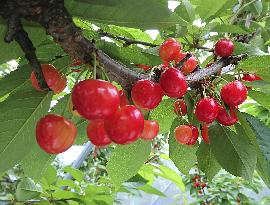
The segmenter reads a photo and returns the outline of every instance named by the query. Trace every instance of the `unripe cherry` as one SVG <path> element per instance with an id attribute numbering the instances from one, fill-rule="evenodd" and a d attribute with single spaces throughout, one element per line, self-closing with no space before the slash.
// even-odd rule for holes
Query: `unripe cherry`
<path id="1" fill-rule="evenodd" d="M 75 85 L 72 92 L 72 101 L 74 106 L 80 115 L 89 120 L 104 119 L 112 115 L 118 108 L 120 104 L 120 99 L 119 94 L 117 88 L 107 81 L 99 80 L 87 79 L 89 80 L 84 80 Z"/>
<path id="2" fill-rule="evenodd" d="M 67 83 L 67 79 L 65 75 L 63 75 L 59 78 L 61 79 L 51 88 L 54 92 L 56 94 L 61 93 L 66 87 Z"/>
<path id="3" fill-rule="evenodd" d="M 177 142 L 181 144 L 188 144 L 192 137 L 192 128 L 187 125 L 181 125 L 179 126 L 174 129 L 174 136 Z"/>
<path id="4" fill-rule="evenodd" d="M 134 84 L 132 88 L 131 95 L 133 102 L 139 107 L 145 109 L 152 109 L 158 106 L 162 99 L 163 95 L 163 91 L 160 86 L 160 85 L 150 80 L 139 80 Z"/>
<path id="5" fill-rule="evenodd" d="M 227 112 L 225 108 L 221 106 L 220 105 L 219 113 L 217 117 L 217 121 L 221 124 L 225 126 L 230 126 L 236 123 L 237 123 L 238 119 L 236 114 L 234 108 L 230 107 L 230 114 L 228 113 Z"/>
<path id="6" fill-rule="evenodd" d="M 195 69 L 198 65 L 198 60 L 192 55 L 190 58 L 185 61 L 181 69 L 182 72 L 186 75 L 187 75 L 194 71 Z"/>
<path id="7" fill-rule="evenodd" d="M 176 60 L 177 56 L 177 54 L 181 52 L 181 46 L 179 42 L 178 42 L 173 38 L 169 38 L 161 44 L 159 51 L 159 55 L 161 59 L 165 62 L 168 62 Z"/>
<path id="8" fill-rule="evenodd" d="M 231 106 L 237 106 L 243 103 L 247 98 L 247 89 L 245 85 L 240 81 L 239 80 L 235 80 L 225 85 L 221 88 L 221 92 L 220 92 L 222 100 L 228 105 Z"/>
<path id="9" fill-rule="evenodd" d="M 219 106 L 215 99 L 211 98 L 203 98 L 197 102 L 195 110 L 195 114 L 198 120 L 202 122 L 209 123 L 213 122 L 216 118 L 218 114 L 219 110 Z"/>
<path id="10" fill-rule="evenodd" d="M 183 116 L 187 114 L 187 107 L 185 101 L 182 99 L 177 99 L 174 103 L 174 110 L 175 114 L 180 115 L 178 116 Z"/>
<path id="11" fill-rule="evenodd" d="M 180 98 L 186 94 L 188 86 L 184 75 L 177 69 L 173 68 L 169 68 L 162 73 L 160 79 L 160 85 L 163 90 L 167 96 L 171 97 L 175 97 Z"/>
<path id="12" fill-rule="evenodd" d="M 227 57 L 231 55 L 232 55 L 232 54 L 234 50 L 234 45 L 232 41 L 227 39 L 220 39 L 215 45 L 214 49 L 214 53 L 218 56 L 223 57 Z"/>
<path id="13" fill-rule="evenodd" d="M 152 140 L 158 135 L 159 129 L 159 125 L 157 121 L 148 120 L 144 120 L 144 128 L 142 133 L 140 137 L 141 138 L 145 140 Z"/>
<path id="14" fill-rule="evenodd" d="M 104 124 L 105 130 L 109 136 L 112 141 L 118 144 L 125 144 L 130 143 L 135 141 L 141 136 L 144 126 L 144 118 L 141 112 L 135 106 L 131 105 L 126 105 L 117 110 L 115 113 L 106 119 L 105 118 Z"/>
<path id="15" fill-rule="evenodd" d="M 53 114 L 48 114 L 42 118 L 37 122 L 36 129 L 36 138 L 37 142 L 42 149 L 46 152 L 52 154 L 57 154 L 61 153 L 65 151 L 72 146 L 75 140 L 77 133 L 77 129 L 75 125 L 75 124 L 61 116 Z"/>
<path id="16" fill-rule="evenodd" d="M 108 135 L 105 131 L 104 126 L 104 120 L 94 120 L 89 123 L 87 127 L 87 135 L 92 144 L 96 145 L 97 146 L 101 146 L 101 147 L 109 145 L 112 142 Z"/>

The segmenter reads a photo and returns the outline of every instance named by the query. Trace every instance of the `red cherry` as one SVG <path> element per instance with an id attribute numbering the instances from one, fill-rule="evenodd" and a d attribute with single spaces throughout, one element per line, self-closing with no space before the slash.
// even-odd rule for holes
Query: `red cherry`
<path id="1" fill-rule="evenodd" d="M 79 60 L 73 60 L 75 61 L 71 64 L 69 65 L 72 67 L 81 66 L 83 63 Z"/>
<path id="2" fill-rule="evenodd" d="M 236 123 L 237 123 L 238 119 L 236 114 L 234 110 L 235 109 L 231 107 L 230 110 L 230 114 L 228 114 L 225 108 L 221 106 L 220 105 L 219 113 L 217 117 L 217 121 L 221 124 L 226 126 L 230 126 Z"/>
<path id="3" fill-rule="evenodd" d="M 120 107 L 122 107 L 126 105 L 129 105 L 130 103 L 124 90 L 119 90 L 120 102 Z"/>
<path id="4" fill-rule="evenodd" d="M 192 136 L 190 140 L 187 144 L 188 145 L 192 145 L 196 144 L 199 134 L 198 128 L 192 125 L 188 125 L 192 130 Z"/>
<path id="5" fill-rule="evenodd" d="M 147 71 L 151 69 L 152 67 L 147 65 L 141 64 L 134 64 L 135 66 L 144 70 L 145 71 Z"/>
<path id="6" fill-rule="evenodd" d="M 108 135 L 105 131 L 104 126 L 104 120 L 93 120 L 95 121 L 91 121 L 87 127 L 87 135 L 92 144 L 96 145 L 97 146 L 101 146 L 101 147 L 109 145 L 112 142 Z"/>
<path id="7" fill-rule="evenodd" d="M 262 78 L 255 74 L 244 74 L 244 77 L 243 75 L 242 80 L 251 82 L 259 80 L 262 80 Z"/>
<path id="8" fill-rule="evenodd" d="M 42 64 L 41 67 L 45 80 L 47 83 L 48 87 L 52 90 L 53 90 L 53 87 L 58 83 L 61 78 L 61 77 L 58 71 L 53 65 L 49 64 Z M 35 72 L 32 72 L 30 77 L 33 87 L 37 89 L 38 91 L 42 91 L 38 84 L 38 82 L 34 73 Z"/>
<path id="9" fill-rule="evenodd" d="M 186 61 L 185 61 L 181 69 L 182 72 L 186 75 L 192 72 L 198 65 L 198 60 L 193 56 L 192 56 Z"/>
<path id="10" fill-rule="evenodd" d="M 75 125 L 70 121 L 61 116 L 52 114 L 48 114 L 42 118 L 37 122 L 36 129 L 36 138 L 37 142 L 42 149 L 46 152 L 52 154 L 56 154 L 61 153 L 65 151 L 69 148 L 71 147 L 74 142 L 77 133 L 77 129 Z"/>
<path id="11" fill-rule="evenodd" d="M 223 57 L 227 57 L 231 55 L 232 55 L 232 54 L 234 50 L 234 45 L 232 41 L 227 39 L 220 39 L 215 45 L 214 51 L 217 56 Z"/>
<path id="12" fill-rule="evenodd" d="M 197 182 L 194 182 L 193 186 L 195 187 L 193 188 L 196 188 L 200 186 L 200 182 L 199 181 L 195 181 Z"/>
<path id="13" fill-rule="evenodd" d="M 185 58 L 187 54 L 186 53 L 182 53 L 180 52 L 176 54 L 175 63 L 176 64 L 177 64 Z"/>
<path id="14" fill-rule="evenodd" d="M 141 138 L 145 140 L 150 140 L 154 139 L 157 135 L 159 131 L 159 125 L 157 121 L 145 120 L 144 121 L 144 128 L 142 133 L 140 137 Z"/>
<path id="15" fill-rule="evenodd" d="M 221 97 L 222 99 L 227 105 L 232 106 L 237 106 L 243 103 L 247 98 L 247 89 L 245 85 L 241 82 L 239 80 L 235 80 L 235 81 L 229 83 L 223 86 L 221 90 Z"/>
<path id="16" fill-rule="evenodd" d="M 187 107 L 185 101 L 182 99 L 177 99 L 174 103 L 174 110 L 175 114 L 180 115 L 178 116 L 183 116 L 187 114 Z"/>
<path id="17" fill-rule="evenodd" d="M 161 44 L 159 51 L 159 55 L 161 59 L 165 62 L 169 62 L 177 59 L 178 52 L 179 54 L 181 50 L 181 45 L 173 38 L 169 38 Z"/>
<path id="18" fill-rule="evenodd" d="M 201 194 L 203 193 L 202 190 L 198 190 L 198 193 Z"/>
<path id="19" fill-rule="evenodd" d="M 65 75 L 62 75 L 60 79 L 57 84 L 53 86 L 52 89 L 53 90 L 55 94 L 61 93 L 66 87 L 67 83 L 67 79 Z"/>
<path id="20" fill-rule="evenodd" d="M 177 127 L 174 130 L 174 136 L 177 142 L 181 144 L 188 144 L 192 137 L 192 131 L 191 127 L 190 127 L 187 125 L 181 125 Z"/>
<path id="21" fill-rule="evenodd" d="M 204 184 L 201 184 L 201 188 L 205 188 L 207 186 L 206 183 L 202 183 Z"/>
<path id="22" fill-rule="evenodd" d="M 198 175 L 195 175 L 192 179 L 193 182 L 196 181 L 196 180 L 202 178 Z"/>
<path id="23" fill-rule="evenodd" d="M 108 117 L 114 113 L 118 108 L 120 104 L 120 99 L 118 91 L 115 86 L 108 82 L 107 81 L 99 80 L 88 79 L 80 82 L 74 86 L 72 94 L 72 101 L 74 106 L 80 115 L 84 117 L 89 120 L 104 119 Z"/>
<path id="24" fill-rule="evenodd" d="M 209 125 L 208 124 L 204 124 L 202 125 L 201 134 L 202 138 L 205 143 L 208 144 L 210 143 L 209 139 L 208 130 Z"/>
<path id="25" fill-rule="evenodd" d="M 195 114 L 196 116 L 199 121 L 209 123 L 213 122 L 216 118 L 218 114 L 219 110 L 219 106 L 215 99 L 211 98 L 204 98 L 200 100 L 199 101 L 196 105 L 195 112 Z"/>
<path id="26" fill-rule="evenodd" d="M 135 106 L 131 105 L 127 105 L 122 107 L 111 116 L 106 119 L 105 122 L 105 129 L 109 136 L 112 141 L 118 144 L 126 144 L 132 142 L 136 140 L 141 136 L 144 126 L 144 119 L 142 114 Z"/>
<path id="27" fill-rule="evenodd" d="M 160 85 L 163 90 L 167 96 L 172 97 L 176 97 L 180 98 L 180 97 L 184 96 L 187 91 L 188 86 L 187 85 L 187 81 L 186 83 L 185 76 L 177 69 L 173 68 L 169 68 L 162 73 L 160 79 Z"/>
<path id="28" fill-rule="evenodd" d="M 158 106 L 161 101 L 163 96 L 163 92 L 159 84 L 152 82 L 154 81 L 148 80 L 140 80 L 135 83 L 132 88 L 131 95 L 132 99 L 137 106 L 144 109 L 152 109 Z"/>

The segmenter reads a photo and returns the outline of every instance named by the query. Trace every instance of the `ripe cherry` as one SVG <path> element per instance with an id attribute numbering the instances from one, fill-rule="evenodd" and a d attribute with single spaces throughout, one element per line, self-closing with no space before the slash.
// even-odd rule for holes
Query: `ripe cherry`
<path id="1" fill-rule="evenodd" d="M 200 100 L 199 100 L 197 104 L 196 103 L 195 114 L 198 120 L 202 122 L 209 123 L 213 122 L 216 118 L 218 114 L 219 110 L 219 106 L 215 99 L 211 98 L 204 98 Z"/>
<path id="2" fill-rule="evenodd" d="M 200 186 L 200 182 L 199 181 L 195 181 L 197 182 L 194 182 L 193 186 L 195 187 L 193 188 L 196 188 Z"/>
<path id="3" fill-rule="evenodd" d="M 145 109 L 152 109 L 158 106 L 162 99 L 163 95 L 163 91 L 160 86 L 160 85 L 150 80 L 140 80 L 135 83 L 132 88 L 131 95 L 133 102 L 139 107 Z"/>
<path id="4" fill-rule="evenodd" d="M 122 107 L 112 115 L 105 120 L 105 129 L 109 136 L 112 141 L 118 144 L 125 144 L 130 143 L 136 140 L 141 136 L 144 126 L 144 118 L 142 114 L 135 106 L 131 105 L 127 105 Z"/>
<path id="5" fill-rule="evenodd" d="M 214 51 L 217 56 L 223 57 L 227 57 L 231 55 L 232 55 L 232 54 L 234 50 L 234 45 L 232 41 L 227 39 L 220 39 L 215 45 Z"/>
<path id="6" fill-rule="evenodd" d="M 163 90 L 167 96 L 172 97 L 176 97 L 180 98 L 185 95 L 186 91 L 187 93 L 187 87 L 188 89 L 187 83 L 185 79 L 185 76 L 177 69 L 173 68 L 169 68 L 162 73 L 160 79 L 160 85 Z"/>
<path id="7" fill-rule="evenodd" d="M 75 125 L 70 121 L 61 116 L 52 114 L 48 114 L 42 118 L 37 122 L 36 131 L 36 138 L 37 142 L 42 149 L 46 152 L 52 154 L 56 154 L 61 153 L 65 151 L 69 148 L 71 147 L 74 142 L 77 133 L 77 129 Z"/>
<path id="8" fill-rule="evenodd" d="M 185 101 L 182 99 L 177 99 L 174 103 L 174 110 L 175 114 L 180 115 L 178 116 L 183 116 L 187 114 L 187 107 Z"/>
<path id="9" fill-rule="evenodd" d="M 120 107 L 122 107 L 126 105 L 129 105 L 130 103 L 124 90 L 119 90 L 120 102 Z"/>
<path id="10" fill-rule="evenodd" d="M 115 86 L 108 82 L 107 81 L 99 80 L 88 79 L 80 82 L 74 86 L 72 93 L 72 101 L 74 106 L 80 115 L 84 117 L 89 120 L 104 119 L 108 117 L 114 113 L 118 108 L 120 104 L 120 99 L 118 91 Z"/>
<path id="11" fill-rule="evenodd" d="M 201 186 L 201 188 L 205 188 L 207 186 L 206 183 L 202 183 Z"/>
<path id="12" fill-rule="evenodd" d="M 242 80 L 251 82 L 259 80 L 262 80 L 262 78 L 255 74 L 244 74 L 242 78 Z"/>
<path id="13" fill-rule="evenodd" d="M 165 62 L 168 62 L 176 60 L 177 58 L 178 53 L 182 52 L 181 51 L 181 45 L 173 38 L 169 38 L 161 44 L 159 51 L 159 55 L 161 59 Z"/>
<path id="14" fill-rule="evenodd" d="M 225 108 L 221 106 L 220 105 L 219 112 L 219 113 L 217 117 L 217 121 L 221 124 L 226 126 L 230 126 L 236 123 L 237 123 L 238 119 L 236 114 L 234 108 L 231 107 L 230 110 L 230 114 L 228 114 Z"/>
<path id="15" fill-rule="evenodd" d="M 141 138 L 145 140 L 151 140 L 155 138 L 158 134 L 159 130 L 159 125 L 157 121 L 145 120 L 144 121 L 144 128 L 142 133 L 140 137 Z"/>
<path id="16" fill-rule="evenodd" d="M 91 121 L 87 127 L 87 135 L 92 144 L 96 145 L 97 146 L 101 146 L 101 147 L 109 145 L 112 142 L 108 135 L 105 131 L 104 126 L 104 120 L 93 120 L 95 121 Z"/>
<path id="17" fill-rule="evenodd" d="M 201 134 L 203 141 L 207 144 L 211 143 L 210 142 L 209 139 L 208 131 L 209 129 L 209 125 L 207 124 L 203 124 L 201 130 Z"/>
<path id="18" fill-rule="evenodd" d="M 177 64 L 185 58 L 187 54 L 186 53 L 182 53 L 180 52 L 176 54 L 176 57 L 174 61 L 175 61 L 175 64 Z"/>
<path id="19" fill-rule="evenodd" d="M 187 125 L 181 125 L 177 127 L 174 130 L 174 136 L 177 142 L 181 144 L 188 144 L 190 141 L 192 137 L 192 128 Z"/>
<path id="20" fill-rule="evenodd" d="M 195 180 L 202 178 L 198 175 L 195 175 L 192 179 L 193 182 L 197 181 Z"/>
<path id="21" fill-rule="evenodd" d="M 151 70 L 152 67 L 147 65 L 141 64 L 134 64 L 135 66 L 144 70 L 145 71 Z"/>
<path id="22" fill-rule="evenodd" d="M 65 75 L 62 75 L 59 81 L 51 88 L 54 92 L 56 94 L 61 93 L 66 87 L 67 83 L 67 79 Z"/>
<path id="23" fill-rule="evenodd" d="M 222 99 L 227 105 L 232 106 L 237 106 L 243 103 L 247 98 L 247 89 L 245 85 L 241 82 L 239 80 L 235 80 L 235 81 L 229 83 L 223 86 L 221 90 L 221 97 Z"/>
<path id="24" fill-rule="evenodd" d="M 74 62 L 71 64 L 69 65 L 72 67 L 81 66 L 83 63 L 79 60 L 75 60 L 74 58 Z"/>
<path id="25" fill-rule="evenodd" d="M 49 64 L 42 64 L 41 67 L 45 80 L 48 86 L 52 91 L 53 89 L 53 87 L 58 83 L 61 78 L 61 77 L 58 71 L 53 65 Z M 32 72 L 30 77 L 33 87 L 37 89 L 38 91 L 42 91 L 40 87 L 39 86 L 38 82 L 34 73 L 35 72 Z"/>
<path id="26" fill-rule="evenodd" d="M 186 75 L 194 71 L 195 69 L 198 65 L 198 59 L 197 61 L 196 57 L 192 56 L 188 59 L 186 60 L 188 61 L 185 61 L 181 69 L 182 72 Z"/>
<path id="27" fill-rule="evenodd" d="M 188 145 L 192 145 L 196 144 L 199 134 L 198 128 L 197 127 L 192 125 L 188 125 L 192 130 L 192 136 L 190 140 L 187 144 Z"/>

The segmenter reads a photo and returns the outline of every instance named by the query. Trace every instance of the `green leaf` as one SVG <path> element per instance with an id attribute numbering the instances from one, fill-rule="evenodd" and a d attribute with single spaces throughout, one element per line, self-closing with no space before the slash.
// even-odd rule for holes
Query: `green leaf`
<path id="1" fill-rule="evenodd" d="M 267 161 L 267 159 L 265 155 L 263 155 L 263 152 L 269 153 L 264 149 L 260 148 L 258 142 L 260 143 L 258 135 L 256 134 L 258 131 L 261 132 L 260 128 L 262 125 L 265 129 L 270 129 L 263 124 L 256 118 L 248 114 L 244 113 L 245 114 L 239 113 L 238 114 L 238 118 L 241 125 L 237 125 L 236 128 L 238 134 L 246 135 L 251 141 L 256 151 L 257 157 L 257 170 L 264 181 L 269 188 L 270 186 L 270 161 Z M 254 125 L 257 123 L 261 124 L 258 126 Z M 255 130 L 256 128 L 257 132 Z M 263 143 L 264 145 L 264 140 Z"/>
<path id="2" fill-rule="evenodd" d="M 248 93 L 249 97 L 250 97 L 258 103 L 267 109 L 270 110 L 270 103 L 269 105 L 270 99 L 270 94 L 267 94 L 262 92 L 251 90 Z"/>
<path id="3" fill-rule="evenodd" d="M 217 161 L 212 150 L 211 146 L 204 143 L 201 143 L 197 151 L 198 167 L 206 174 L 207 178 L 211 181 L 221 168 L 221 167 Z"/>
<path id="4" fill-rule="evenodd" d="M 13 71 L 9 74 L 3 77 L 0 81 L 0 95 L 1 97 L 13 92 L 22 87 L 28 82 L 29 82 L 29 78 L 32 71 L 30 66 L 29 65 L 25 65 L 23 66 L 19 66 L 17 70 Z"/>
<path id="5" fill-rule="evenodd" d="M 28 178 L 22 178 L 20 182 L 18 184 L 16 189 L 15 196 L 18 201 L 25 201 L 36 198 L 37 197 L 41 194 L 42 190 L 41 187 L 37 186 L 32 179 Z"/>
<path id="6" fill-rule="evenodd" d="M 131 144 L 125 145 L 117 145 L 112 154 L 107 164 L 107 168 L 108 174 L 112 181 L 116 186 L 120 186 L 121 184 L 137 174 L 140 168 L 148 158 L 151 151 L 151 142 L 147 141 L 139 140 Z"/>
<path id="7" fill-rule="evenodd" d="M 182 0 L 180 6 L 177 7 L 175 11 L 181 18 L 188 22 L 193 23 L 193 22 L 195 19 L 195 12 L 193 7 L 189 0 Z"/>
<path id="8" fill-rule="evenodd" d="M 56 180 L 57 182 L 57 172 L 55 168 L 51 165 L 48 165 L 48 166 L 45 173 L 44 174 L 44 179 L 47 181 L 48 185 L 52 185 L 55 184 Z"/>
<path id="9" fill-rule="evenodd" d="M 234 45 L 235 48 L 233 53 L 234 55 L 247 54 L 250 56 L 263 56 L 268 54 L 266 53 L 259 48 L 258 46 L 251 44 L 252 43 L 247 44 L 240 42 L 236 42 L 235 40 Z"/>
<path id="10" fill-rule="evenodd" d="M 173 110 L 173 106 L 174 100 L 172 99 L 164 99 L 159 105 L 159 106 L 151 111 L 149 117 L 152 120 L 157 120 L 159 124 L 160 129 L 159 133 L 167 133 L 169 130 L 174 119 L 175 119 L 176 115 Z"/>
<path id="11" fill-rule="evenodd" d="M 35 133 L 35 129 L 36 123 L 41 117 L 47 113 L 51 102 L 52 93 L 44 93 L 38 92 L 32 88 L 32 84 L 28 83 L 26 85 L 17 90 L 17 92 L 13 94 L 5 101 L 0 104 L 0 110 L 1 114 L 0 119 L 0 157 L 3 159 L 9 159 L 7 160 L 0 160 L 0 172 L 5 171 L 12 167 L 20 161 L 26 154 L 30 152 L 32 147 L 36 144 Z"/>
<path id="12" fill-rule="evenodd" d="M 266 56 L 252 56 L 248 58 L 245 60 L 240 61 L 240 62 L 237 67 L 238 70 L 242 70 L 247 72 L 259 74 L 258 75 L 261 77 L 266 81 L 269 82 L 270 80 L 270 71 L 269 73 L 270 67 L 270 56 L 268 55 Z"/>
<path id="13" fill-rule="evenodd" d="M 186 175 L 188 175 L 190 170 L 195 164 L 197 160 L 196 152 L 198 147 L 196 145 L 192 146 L 182 145 L 178 143 L 175 139 L 174 134 L 174 129 L 181 124 L 183 124 L 182 122 L 177 119 L 175 119 L 172 124 L 170 131 L 169 140 L 169 155 L 170 159 L 174 162 L 175 166 L 179 169 L 179 171 Z"/>
<path id="14" fill-rule="evenodd" d="M 162 197 L 166 197 L 166 195 L 162 193 L 162 192 L 148 184 L 146 184 L 144 185 L 137 188 L 137 189 L 145 192 L 146 193 L 159 196 Z"/>
<path id="15" fill-rule="evenodd" d="M 222 167 L 233 175 L 242 177 L 249 180 L 252 179 L 254 170 L 256 166 L 257 158 L 256 151 L 252 143 L 246 135 L 238 135 L 232 131 L 228 128 L 221 125 L 215 122 L 209 129 L 209 133 L 211 145 L 211 149 L 212 149 L 215 157 L 218 162 Z"/>
<path id="16" fill-rule="evenodd" d="M 69 179 L 61 179 L 57 180 L 57 186 L 60 187 L 68 187 L 77 191 L 80 191 L 80 186 L 76 184 L 77 183 L 73 180 Z"/>
<path id="17" fill-rule="evenodd" d="M 214 0 L 203 0 L 205 1 L 201 1 L 201 3 L 196 8 L 196 12 L 198 12 L 203 21 L 208 20 L 206 21 L 210 21 L 212 16 L 216 15 L 223 7 L 224 10 L 224 5 L 226 5 L 227 1 L 228 0 L 222 0 L 218 1 Z"/>
<path id="18" fill-rule="evenodd" d="M 69 173 L 73 178 L 79 182 L 82 182 L 84 179 L 84 173 L 81 171 L 70 166 L 68 166 L 64 168 L 63 171 Z"/>
<path id="19" fill-rule="evenodd" d="M 243 29 L 242 27 L 237 25 L 221 24 L 222 25 L 217 25 L 212 28 L 211 30 L 212 32 L 227 33 L 232 33 L 242 34 L 246 34 L 250 33 Z"/>
<path id="20" fill-rule="evenodd" d="M 184 21 L 178 16 L 169 10 L 167 1 L 161 0 L 147 0 L 149 1 L 141 0 L 134 1 L 130 0 L 116 0 L 112 1 L 100 2 L 100 0 L 82 1 L 83 0 L 70 0 L 65 2 L 68 10 L 70 11 L 73 16 L 80 17 L 87 19 L 93 22 L 115 25 L 137 28 L 148 29 L 160 28 L 169 27 L 174 25 L 178 23 L 184 23 Z"/>
<path id="21" fill-rule="evenodd" d="M 248 86 L 252 87 L 254 91 L 255 90 L 263 93 L 270 94 L 270 84 L 262 80 L 258 80 L 260 81 L 246 82 L 243 83 L 247 86 Z M 250 94 L 250 91 L 249 92 Z"/>

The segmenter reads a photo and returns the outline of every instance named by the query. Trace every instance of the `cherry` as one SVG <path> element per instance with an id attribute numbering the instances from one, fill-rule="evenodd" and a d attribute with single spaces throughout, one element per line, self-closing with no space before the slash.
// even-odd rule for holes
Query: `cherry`
<path id="1" fill-rule="evenodd" d="M 105 129 L 108 134 L 113 142 L 120 144 L 126 144 L 132 142 L 136 140 L 141 136 L 144 126 L 144 119 L 142 114 L 135 106 L 131 105 L 127 105 L 122 107 L 112 115 L 105 120 Z"/>
<path id="2" fill-rule="evenodd" d="M 176 54 L 176 58 L 174 59 L 175 63 L 176 64 L 177 64 L 185 58 L 187 54 L 186 53 L 182 53 L 180 52 Z"/>
<path id="3" fill-rule="evenodd" d="M 251 82 L 259 80 L 262 80 L 262 78 L 255 74 L 244 74 L 242 78 L 242 80 Z"/>
<path id="4" fill-rule="evenodd" d="M 53 88 L 59 81 L 61 77 L 58 71 L 53 65 L 49 64 L 42 64 L 41 67 L 45 80 L 48 86 L 52 91 L 53 89 Z M 42 91 L 40 87 L 39 86 L 38 82 L 34 73 L 35 72 L 32 72 L 30 78 L 33 86 L 36 90 L 41 91 Z"/>
<path id="5" fill-rule="evenodd" d="M 198 193 L 201 194 L 203 193 L 202 190 L 198 190 Z"/>
<path id="6" fill-rule="evenodd" d="M 169 38 L 161 44 L 159 51 L 159 55 L 161 59 L 165 62 L 169 62 L 177 59 L 178 52 L 179 54 L 181 50 L 181 45 L 173 38 Z"/>
<path id="7" fill-rule="evenodd" d="M 118 91 L 115 86 L 108 82 L 101 80 L 97 80 L 89 79 L 80 82 L 74 86 L 72 93 L 72 101 L 76 109 L 80 115 L 89 120 L 104 119 L 108 117 L 114 113 L 118 108 L 120 104 L 120 99 Z"/>
<path id="8" fill-rule="evenodd" d="M 177 69 L 173 68 L 169 68 L 162 73 L 160 79 L 160 85 L 163 90 L 167 96 L 172 97 L 176 97 L 180 98 L 180 97 L 184 96 L 187 91 L 188 86 L 187 85 L 187 81 L 186 83 L 185 76 Z"/>
<path id="9" fill-rule="evenodd" d="M 195 187 L 193 188 L 196 188 L 200 186 L 200 182 L 199 181 L 195 181 L 197 182 L 194 182 L 193 186 Z"/>
<path id="10" fill-rule="evenodd" d="M 159 84 L 152 82 L 154 81 L 148 80 L 140 80 L 135 83 L 132 88 L 131 95 L 132 99 L 137 106 L 144 109 L 152 109 L 158 106 L 161 101 L 163 96 L 163 92 Z"/>
<path id="11" fill-rule="evenodd" d="M 214 53 L 218 56 L 223 57 L 227 57 L 231 55 L 232 55 L 232 54 L 234 50 L 234 45 L 232 41 L 227 39 L 221 39 L 215 44 Z"/>
<path id="12" fill-rule="evenodd" d="M 187 114 L 187 107 L 185 101 L 182 99 L 177 99 L 174 103 L 174 110 L 175 114 L 180 115 L 178 116 L 183 116 Z"/>
<path id="13" fill-rule="evenodd" d="M 75 60 L 74 58 L 74 62 L 71 64 L 69 65 L 72 67 L 81 66 L 83 63 L 79 60 Z"/>
<path id="14" fill-rule="evenodd" d="M 77 133 L 77 129 L 75 125 L 70 121 L 61 116 L 52 114 L 48 114 L 42 118 L 37 122 L 36 129 L 36 138 L 37 142 L 42 149 L 46 152 L 52 154 L 56 154 L 61 153 L 67 150 L 67 149 L 71 147 L 74 142 Z"/>
<path id="15" fill-rule="evenodd" d="M 197 61 L 196 57 L 192 56 L 190 58 L 185 61 L 181 69 L 182 72 L 186 75 L 194 71 L 195 69 L 198 65 L 198 59 Z"/>
<path id="16" fill-rule="evenodd" d="M 230 114 L 228 114 L 225 108 L 221 106 L 220 105 L 219 112 L 219 113 L 217 117 L 217 121 L 221 124 L 226 126 L 230 126 L 236 123 L 238 120 L 237 116 L 234 110 L 235 109 L 231 107 L 230 110 Z"/>
<path id="17" fill-rule="evenodd" d="M 101 146 L 101 147 L 109 145 L 112 142 L 108 135 L 105 131 L 104 126 L 104 120 L 93 120 L 95 121 L 91 121 L 87 127 L 87 135 L 92 144 L 96 145 L 97 146 Z"/>
<path id="18" fill-rule="evenodd" d="M 193 182 L 197 181 L 195 180 L 202 178 L 198 175 L 195 175 L 192 179 Z"/>
<path id="19" fill-rule="evenodd" d="M 208 124 L 203 124 L 201 130 L 201 134 L 203 141 L 207 144 L 209 144 L 210 143 L 209 138 L 208 132 L 209 126 Z"/>
<path id="20" fill-rule="evenodd" d="M 207 186 L 206 183 L 202 183 L 201 186 L 201 188 L 205 188 Z"/>
<path id="21" fill-rule="evenodd" d="M 222 99 L 227 105 L 232 106 L 237 106 L 243 103 L 247 98 L 247 89 L 243 83 L 238 80 L 233 81 L 223 86 L 221 90 L 221 97 Z"/>
<path id="22" fill-rule="evenodd" d="M 192 136 L 190 140 L 187 144 L 188 145 L 192 145 L 196 144 L 199 134 L 198 128 L 192 125 L 188 125 L 192 130 Z"/>
<path id="23" fill-rule="evenodd" d="M 65 75 L 62 75 L 59 81 L 51 88 L 54 92 L 56 94 L 61 93 L 66 87 L 67 83 L 67 79 Z"/>
<path id="24" fill-rule="evenodd" d="M 159 125 L 157 121 L 145 120 L 144 121 L 144 128 L 142 133 L 140 137 L 141 138 L 145 140 L 150 140 L 154 139 L 157 135 L 159 131 Z"/>
<path id="25" fill-rule="evenodd" d="M 195 114 L 198 120 L 202 122 L 209 123 L 213 122 L 216 118 L 218 114 L 219 110 L 219 106 L 215 99 L 211 98 L 204 98 L 200 100 L 199 101 L 196 105 L 195 112 Z"/>
<path id="26" fill-rule="evenodd" d="M 134 64 L 135 66 L 144 70 L 145 71 L 151 70 L 152 67 L 147 65 L 141 64 Z"/>
<path id="27" fill-rule="evenodd" d="M 126 105 L 129 105 L 130 103 L 124 90 L 119 90 L 120 102 L 120 107 L 122 107 Z"/>
<path id="28" fill-rule="evenodd" d="M 192 137 L 192 128 L 187 125 L 181 125 L 177 127 L 174 130 L 174 136 L 177 142 L 181 144 L 188 144 L 190 141 Z"/>

